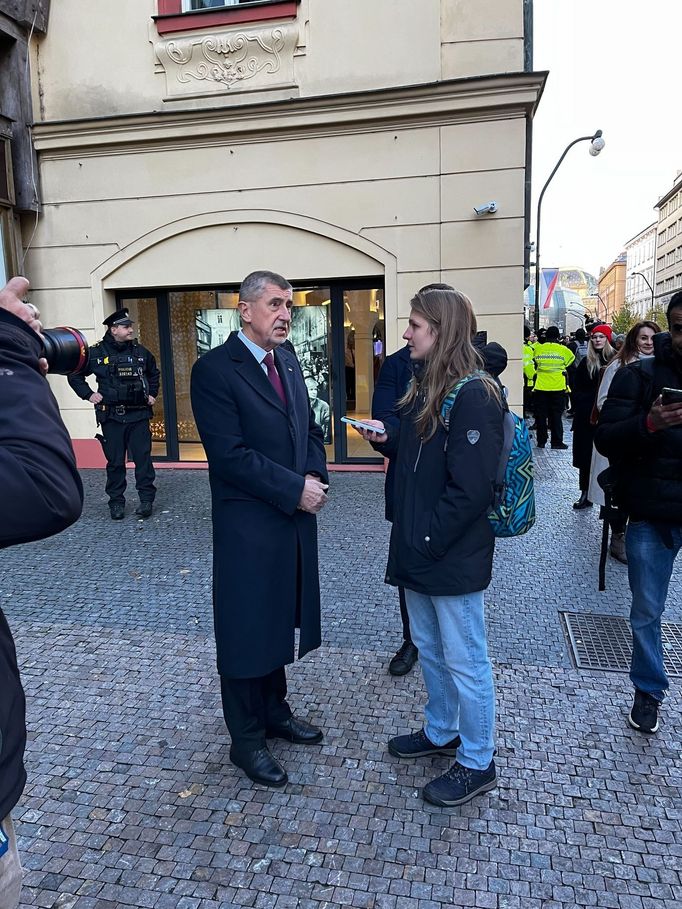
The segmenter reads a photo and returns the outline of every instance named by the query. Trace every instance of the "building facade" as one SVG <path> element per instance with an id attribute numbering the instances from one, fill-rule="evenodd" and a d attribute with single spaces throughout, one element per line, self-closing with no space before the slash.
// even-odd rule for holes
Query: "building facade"
<path id="1" fill-rule="evenodd" d="M 628 241 L 625 245 L 626 259 L 626 297 L 638 319 L 645 319 L 653 305 L 655 270 L 657 224 L 654 222 Z"/>
<path id="2" fill-rule="evenodd" d="M 606 322 L 610 322 L 614 316 L 622 307 L 625 301 L 626 293 L 626 275 L 627 257 L 624 251 L 605 269 L 601 273 L 598 280 L 597 298 L 600 302 L 603 310 L 598 316 Z"/>
<path id="3" fill-rule="evenodd" d="M 162 369 L 162 391 L 153 422 L 155 456 L 173 461 L 204 459 L 189 405 L 189 375 L 195 359 L 237 327 L 236 289 L 248 271 L 265 267 L 288 276 L 296 289 L 292 338 L 313 393 L 329 405 L 328 455 L 333 462 L 372 461 L 376 455 L 339 420 L 344 413 L 368 414 L 375 377 L 385 355 L 401 346 L 412 294 L 423 284 L 445 280 L 472 296 L 482 330 L 509 349 L 511 364 L 505 376 L 513 405 L 521 402 L 522 299 L 527 267 L 531 123 L 546 75 L 529 72 L 529 5 L 521 0 L 483 0 L 475 4 L 454 4 L 448 0 L 345 0 L 258 0 L 218 3 L 213 0 L 131 0 L 89 5 L 85 33 L 81 0 L 63 0 L 52 9 L 47 33 L 32 38 L 33 135 L 42 186 L 42 211 L 37 222 L 23 218 L 26 270 L 46 324 L 75 324 L 94 340 L 103 334 L 102 319 L 119 304 L 129 307 L 141 341 L 157 355 Z M 98 462 L 93 409 L 76 398 L 63 380 L 52 381 L 81 463 Z M 494 200 L 497 210 L 478 216 L 473 208 Z"/>
<path id="4" fill-rule="evenodd" d="M 665 309 L 673 293 L 682 290 L 682 171 L 679 171 L 670 190 L 657 202 L 655 207 L 658 211 L 656 250 L 655 299 L 657 309 Z"/>

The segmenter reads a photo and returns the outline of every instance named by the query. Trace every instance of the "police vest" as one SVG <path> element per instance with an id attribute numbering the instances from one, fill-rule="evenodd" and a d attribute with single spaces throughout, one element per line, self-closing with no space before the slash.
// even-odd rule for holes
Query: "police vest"
<path id="1" fill-rule="evenodd" d="M 107 404 L 135 407 L 147 406 L 148 386 L 146 375 L 146 361 L 143 350 L 137 343 L 133 343 L 124 350 L 118 351 L 105 344 L 93 346 L 92 353 L 95 357 L 92 368 L 98 382 L 98 389 Z"/>

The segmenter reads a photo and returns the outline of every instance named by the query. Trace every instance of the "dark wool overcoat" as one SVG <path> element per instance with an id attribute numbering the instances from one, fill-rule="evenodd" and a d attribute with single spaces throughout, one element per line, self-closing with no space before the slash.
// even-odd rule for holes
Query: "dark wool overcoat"
<path id="1" fill-rule="evenodd" d="M 257 678 L 295 660 L 294 628 L 300 627 L 298 658 L 321 644 L 316 516 L 297 509 L 307 472 L 328 481 L 322 432 L 314 419 L 298 360 L 290 350 L 281 348 L 274 350 L 275 362 L 286 392 L 287 406 L 283 405 L 260 365 L 235 332 L 219 347 L 208 352 L 195 363 L 191 379 L 191 401 L 198 430 L 207 455 L 212 496 L 213 536 L 213 599 L 218 671 L 229 678 Z"/>
<path id="2" fill-rule="evenodd" d="M 589 472 L 591 463 L 593 443 L 596 427 L 591 422 L 591 418 L 598 392 L 602 371 L 598 371 L 591 377 L 587 367 L 587 359 L 583 358 L 577 368 L 574 380 L 571 386 L 572 394 L 571 398 L 574 414 L 572 429 L 572 462 L 574 467 Z"/>

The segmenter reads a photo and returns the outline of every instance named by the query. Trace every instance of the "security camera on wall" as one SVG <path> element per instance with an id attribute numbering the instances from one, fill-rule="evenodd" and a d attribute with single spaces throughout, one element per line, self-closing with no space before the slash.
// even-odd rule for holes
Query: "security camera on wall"
<path id="1" fill-rule="evenodd" d="M 491 214 L 496 212 L 498 208 L 496 201 L 491 201 L 486 203 L 479 206 L 474 206 L 474 211 L 478 217 L 485 214 Z"/>

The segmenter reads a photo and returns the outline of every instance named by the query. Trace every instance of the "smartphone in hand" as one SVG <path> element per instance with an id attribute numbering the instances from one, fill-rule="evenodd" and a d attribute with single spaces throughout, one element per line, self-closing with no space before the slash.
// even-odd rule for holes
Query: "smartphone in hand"
<path id="1" fill-rule="evenodd" d="M 386 431 L 383 425 L 378 426 L 374 426 L 359 420 L 347 417 L 341 417 L 341 421 L 347 423 L 355 428 L 378 434 L 379 435 L 383 435 Z"/>
<path id="2" fill-rule="evenodd" d="M 678 404 L 682 404 L 682 389 L 664 388 L 663 387 L 661 395 L 661 402 L 663 405 Z"/>

